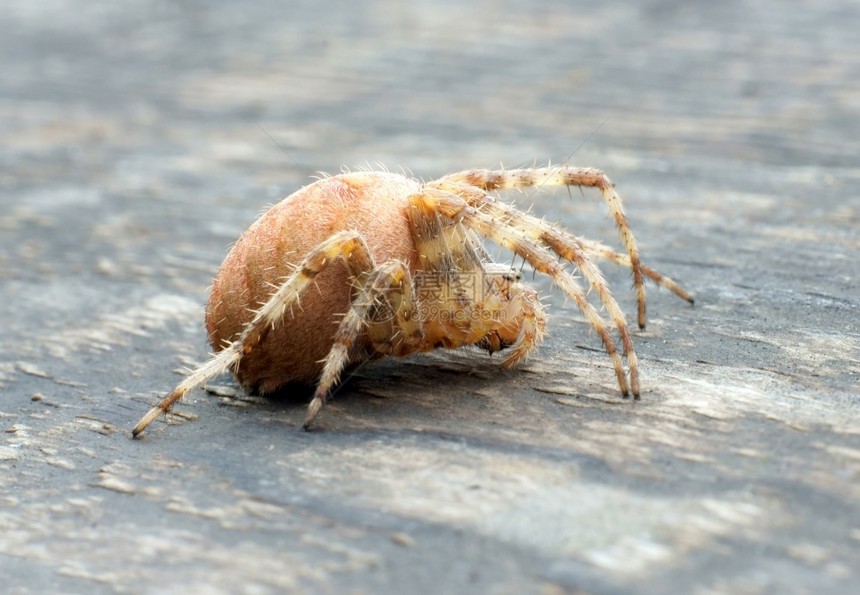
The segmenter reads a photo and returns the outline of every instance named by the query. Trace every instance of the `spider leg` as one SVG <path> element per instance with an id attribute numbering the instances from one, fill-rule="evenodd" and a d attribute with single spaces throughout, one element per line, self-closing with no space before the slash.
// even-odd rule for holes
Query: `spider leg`
<path id="1" fill-rule="evenodd" d="M 156 419 L 163 413 L 167 413 L 173 404 L 189 391 L 209 379 L 219 375 L 237 364 L 241 356 L 241 351 L 235 349 L 235 342 L 211 358 L 205 363 L 197 368 L 188 376 L 166 397 L 144 415 L 132 431 L 132 436 L 136 437 L 140 434 Z"/>
<path id="2" fill-rule="evenodd" d="M 430 208 L 472 229 L 521 256 L 537 270 L 550 276 L 555 284 L 573 299 L 601 338 L 608 354 L 612 358 L 621 391 L 625 397 L 629 394 L 626 376 L 619 354 L 604 322 L 597 310 L 587 300 L 584 291 L 570 274 L 566 273 L 546 249 L 515 227 L 495 219 L 491 216 L 471 206 L 461 196 L 432 187 L 426 187 L 422 193 L 413 195 L 413 199 L 422 201 Z M 639 397 L 638 362 L 631 341 L 627 349 L 627 356 L 634 399 Z"/>
<path id="3" fill-rule="evenodd" d="M 410 207 L 407 211 L 413 239 L 421 264 L 420 270 L 447 273 L 453 273 L 465 271 L 482 271 L 482 263 L 491 259 L 473 231 L 455 224 L 446 217 L 442 217 L 434 210 L 421 203 L 415 196 L 410 196 Z"/>
<path id="4" fill-rule="evenodd" d="M 133 437 L 137 437 L 156 419 L 189 391 L 209 379 L 237 366 L 244 355 L 249 353 L 259 346 L 274 326 L 284 315 L 290 306 L 297 302 L 301 293 L 323 269 L 339 257 L 344 260 L 354 276 L 375 269 L 375 263 L 364 241 L 358 233 L 351 231 L 343 231 L 334 235 L 310 252 L 302 262 L 271 296 L 267 302 L 256 312 L 254 317 L 245 327 L 239 336 L 211 359 L 195 370 L 142 418 L 132 431 Z"/>
<path id="5" fill-rule="evenodd" d="M 618 229 L 631 263 L 637 295 L 638 315 L 638 324 L 641 329 L 645 329 L 646 317 L 645 288 L 637 243 L 629 226 L 622 202 L 611 181 L 602 171 L 591 168 L 575 168 L 566 166 L 502 171 L 480 170 L 472 170 L 451 174 L 441 178 L 436 182 L 457 182 L 480 188 L 485 191 L 517 188 L 549 186 L 585 186 L 598 188 L 601 192 Z"/>
<path id="6" fill-rule="evenodd" d="M 474 187 L 457 183 L 433 182 L 430 186 L 453 192 L 463 198 L 470 204 L 494 216 L 503 217 L 505 221 L 511 220 L 522 230 L 530 233 L 530 237 L 537 240 L 543 239 L 534 230 L 550 230 L 557 237 L 555 241 L 544 242 L 551 248 L 561 237 L 565 243 L 575 245 L 589 256 L 596 256 L 628 268 L 633 268 L 629 256 L 618 252 L 600 242 L 576 236 L 499 201 L 494 197 L 483 192 L 475 192 Z M 680 298 L 692 304 L 694 300 L 683 288 L 670 278 L 649 267 L 643 263 L 641 267 L 643 275 L 676 294 Z M 519 221 L 526 221 L 525 226 Z"/>
<path id="7" fill-rule="evenodd" d="M 496 277 L 505 284 L 509 283 L 510 269 L 502 265 L 499 272 L 491 267 L 496 267 L 473 230 L 442 215 L 419 194 L 410 197 L 409 219 L 417 252 L 422 263 L 422 272 L 415 280 L 420 302 L 426 313 L 430 313 L 435 305 L 444 310 L 453 304 L 458 311 L 480 312 L 482 316 L 498 310 L 499 303 L 488 308 L 481 291 L 477 291 L 476 285 L 491 284 Z M 492 329 L 499 321 L 490 324 L 465 317 L 462 326 L 450 321 L 446 323 L 438 321 L 439 312 L 423 320 L 426 341 L 421 345 L 421 350 L 431 349 L 440 343 L 452 346 L 476 341 L 476 345 L 493 353 L 501 348 L 500 328 Z M 532 289 L 521 287 L 515 292 L 521 318 L 518 337 L 510 346 L 513 350 L 502 363 L 502 367 L 511 367 L 526 357 L 542 339 L 546 326 L 546 317 L 537 295 Z M 465 303 L 457 303 L 458 294 Z M 503 292 L 511 293 L 509 287 Z M 469 186 L 470 191 L 479 192 Z"/>
<path id="8" fill-rule="evenodd" d="M 547 223 L 499 201 L 477 188 L 461 184 L 442 183 L 430 185 L 460 196 L 471 206 L 495 220 L 518 230 L 527 237 L 546 246 L 558 255 L 575 264 L 588 282 L 597 292 L 601 301 L 607 309 L 620 334 L 625 353 L 629 355 L 633 350 L 632 341 L 624 314 L 611 292 L 600 270 L 586 254 L 583 246 L 577 238 Z M 634 385 L 638 384 L 638 380 L 635 376 L 637 366 L 631 365 L 631 380 Z"/>
<path id="9" fill-rule="evenodd" d="M 511 347 L 512 351 L 503 361 L 501 365 L 505 368 L 510 368 L 527 358 L 529 354 L 541 341 L 545 332 L 546 324 L 546 316 L 536 292 L 529 288 L 527 294 L 523 296 L 522 305 L 524 316 L 521 333 L 517 340 Z"/>
<path id="10" fill-rule="evenodd" d="M 401 331 L 397 336 L 407 349 L 420 341 L 421 335 L 420 325 L 415 317 L 415 304 L 413 298 L 410 273 L 404 263 L 397 261 L 389 261 L 377 269 L 365 274 L 363 283 L 337 330 L 332 347 L 324 361 L 323 369 L 313 397 L 309 405 L 303 428 L 307 430 L 315 417 L 324 404 L 333 386 L 337 384 L 344 368 L 350 361 L 350 353 L 356 340 L 364 329 L 373 323 L 374 307 L 385 306 L 384 301 L 394 308 L 390 321 Z M 386 352 L 396 348 L 386 341 L 385 345 L 374 343 L 374 348 Z M 381 320 L 382 324 L 390 320 Z"/>
<path id="11" fill-rule="evenodd" d="M 605 259 L 616 263 L 627 268 L 631 268 L 631 263 L 629 257 L 616 251 L 600 242 L 579 237 L 577 239 L 587 254 Z M 674 293 L 679 297 L 694 305 L 694 298 L 681 287 L 672 279 L 647 266 L 642 263 L 641 267 L 643 274 L 658 284 L 666 288 Z"/>
<path id="12" fill-rule="evenodd" d="M 443 190 L 450 191 L 464 199 L 468 204 L 493 220 L 507 227 L 516 229 L 526 237 L 547 246 L 558 255 L 575 264 L 584 277 L 597 292 L 619 332 L 623 348 L 628 360 L 631 384 L 634 388 L 634 393 L 638 392 L 639 381 L 638 374 L 638 361 L 624 313 L 613 296 L 600 270 L 586 254 L 582 245 L 576 238 L 532 216 L 523 213 L 489 196 L 483 191 L 469 186 L 445 184 Z"/>

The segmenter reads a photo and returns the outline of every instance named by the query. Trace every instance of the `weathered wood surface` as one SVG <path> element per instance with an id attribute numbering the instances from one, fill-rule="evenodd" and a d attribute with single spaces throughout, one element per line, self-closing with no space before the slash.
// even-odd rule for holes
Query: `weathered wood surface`
<path id="1" fill-rule="evenodd" d="M 845 2 L 609 3 L 451 2 L 234 3 L 77 3 L 4 0 L 0 12 L 3 76 L 0 85 L 0 384 L 0 571 L 4 592 L 122 590 L 430 592 L 782 592 L 860 591 L 860 477 L 857 154 L 860 149 L 860 6 Z M 428 179 L 457 169 L 565 160 L 604 169 L 618 183 L 646 262 L 684 283 L 697 297 L 695 308 L 650 287 L 648 331 L 635 333 L 645 388 L 641 403 L 620 402 L 609 362 L 575 310 L 554 293 L 550 337 L 538 355 L 518 371 L 498 372 L 497 361 L 479 353 L 436 354 L 369 366 L 342 388 L 319 418 L 319 432 L 301 432 L 304 403 L 222 398 L 199 390 L 178 409 L 196 420 L 172 416 L 135 442 L 128 432 L 143 412 L 178 381 L 177 370 L 207 357 L 201 317 L 207 286 L 228 246 L 264 207 L 307 182 L 312 172 L 381 163 Z M 584 236 L 616 240 L 599 199 L 574 193 L 528 193 L 513 198 Z M 634 312 L 629 276 L 608 267 L 609 277 L 628 314 Z"/>

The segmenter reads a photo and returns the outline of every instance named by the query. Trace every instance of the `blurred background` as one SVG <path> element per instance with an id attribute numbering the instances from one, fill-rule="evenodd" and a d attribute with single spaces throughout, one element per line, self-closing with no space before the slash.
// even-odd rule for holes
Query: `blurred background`
<path id="1" fill-rule="evenodd" d="M 850 592 L 859 586 L 856 561 L 860 460 L 858 405 L 858 152 L 860 144 L 860 3 L 840 1 L 613 2 L 489 0 L 278 2 L 177 1 L 101 2 L 4 0 L 0 6 L 0 400 L 0 571 L 14 592 L 33 590 L 308 590 L 502 592 Z M 556 291 L 549 340 L 522 372 L 502 375 L 486 356 L 443 354 L 384 364 L 347 384 L 325 413 L 321 433 L 297 432 L 304 404 L 258 402 L 239 410 L 201 392 L 182 408 L 201 417 L 193 424 L 173 417 L 144 441 L 129 441 L 127 430 L 180 377 L 173 372 L 207 357 L 201 316 L 209 284 L 230 243 L 267 207 L 324 172 L 379 166 L 429 180 L 460 169 L 542 165 L 548 162 L 598 167 L 616 181 L 647 263 L 680 281 L 697 296 L 695 309 L 650 287 L 648 330 L 634 337 L 643 365 L 644 399 L 636 410 L 618 405 L 614 378 L 598 342 Z M 617 235 L 595 195 L 561 191 L 511 195 L 519 203 L 583 236 L 614 242 Z M 605 267 L 626 312 L 634 312 L 628 273 Z M 226 377 L 220 394 L 240 394 Z"/>

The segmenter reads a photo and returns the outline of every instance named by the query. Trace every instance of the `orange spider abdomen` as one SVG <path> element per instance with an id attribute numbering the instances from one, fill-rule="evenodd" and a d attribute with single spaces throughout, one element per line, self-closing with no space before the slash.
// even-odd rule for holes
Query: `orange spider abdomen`
<path id="1" fill-rule="evenodd" d="M 376 263 L 398 258 L 414 271 L 418 260 L 406 212 L 408 197 L 421 187 L 417 181 L 397 174 L 374 172 L 358 172 L 329 177 L 300 189 L 274 206 L 253 224 L 231 249 L 216 275 L 206 310 L 206 323 L 210 344 L 217 351 L 236 338 L 261 306 L 310 251 L 339 231 L 352 230 L 362 235 Z M 265 393 L 291 382 L 310 384 L 318 379 L 323 360 L 330 350 L 340 317 L 349 309 L 351 290 L 348 270 L 344 263 L 338 262 L 322 271 L 301 298 L 300 303 L 267 335 L 262 344 L 243 356 L 236 372 L 239 381 L 248 390 Z"/>

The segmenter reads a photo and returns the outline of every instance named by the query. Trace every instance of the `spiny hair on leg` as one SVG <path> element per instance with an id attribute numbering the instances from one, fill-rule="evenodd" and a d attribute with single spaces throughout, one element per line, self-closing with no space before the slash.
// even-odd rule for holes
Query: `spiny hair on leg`
<path id="1" fill-rule="evenodd" d="M 621 391 L 624 396 L 628 395 L 629 391 L 625 372 L 616 348 L 603 320 L 593 306 L 588 302 L 582 289 L 571 275 L 563 271 L 549 252 L 514 228 L 507 227 L 486 214 L 472 207 L 460 197 L 442 190 L 428 189 L 421 197 L 428 205 L 449 217 L 466 225 L 497 243 L 521 255 L 537 270 L 546 274 L 568 295 L 573 299 L 601 338 L 608 354 L 612 358 Z M 631 344 L 627 354 L 631 383 L 635 399 L 639 396 L 638 360 Z"/>
<path id="2" fill-rule="evenodd" d="M 503 171 L 481 170 L 468 170 L 448 175 L 439 179 L 436 183 L 459 182 L 486 190 L 503 190 L 515 188 L 553 186 L 586 186 L 598 188 L 601 192 L 618 230 L 630 258 L 637 295 L 638 325 L 644 330 L 646 317 L 645 310 L 645 291 L 638 248 L 624 211 L 623 204 L 610 179 L 602 171 L 591 168 L 577 168 L 566 166 L 541 168 L 521 169 Z"/>

